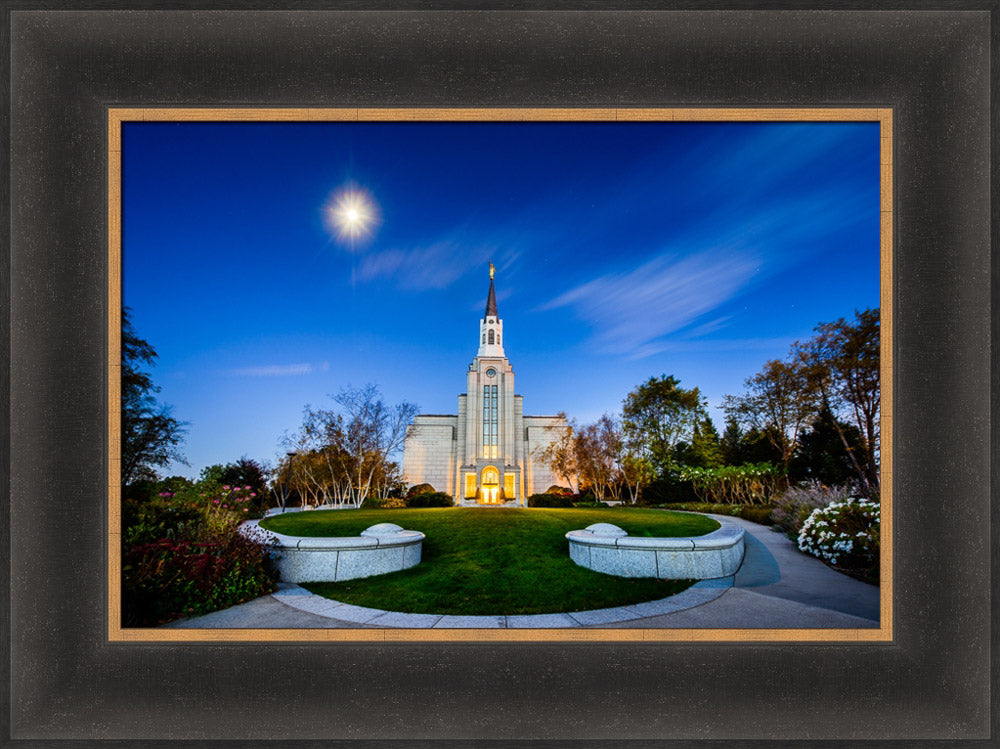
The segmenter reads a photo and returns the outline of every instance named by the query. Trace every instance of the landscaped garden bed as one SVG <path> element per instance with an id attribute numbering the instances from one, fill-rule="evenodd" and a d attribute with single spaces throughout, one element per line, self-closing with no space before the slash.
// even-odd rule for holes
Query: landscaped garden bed
<path id="1" fill-rule="evenodd" d="M 293 536 L 354 536 L 375 523 L 390 522 L 426 534 L 421 565 L 398 573 L 336 583 L 310 583 L 303 585 L 315 594 L 357 605 L 413 613 L 460 614 L 534 614 L 584 610 L 631 604 L 667 597 L 688 588 L 694 581 L 627 578 L 613 577 L 579 567 L 570 560 L 565 533 L 599 522 L 612 522 L 634 536 L 675 537 L 704 535 L 720 527 L 714 520 L 702 516 L 643 509 L 599 509 L 432 508 L 424 509 L 314 511 L 269 517 L 260 524 L 266 529 Z"/>

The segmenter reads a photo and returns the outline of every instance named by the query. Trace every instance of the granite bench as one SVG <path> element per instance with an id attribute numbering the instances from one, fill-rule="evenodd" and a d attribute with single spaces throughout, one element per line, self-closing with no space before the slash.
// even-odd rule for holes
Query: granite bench
<path id="1" fill-rule="evenodd" d="M 744 529 L 722 520 L 720 528 L 704 536 L 690 537 L 646 537 L 630 536 L 619 527 L 606 523 L 597 523 L 583 530 L 575 530 L 567 533 L 570 557 L 578 565 L 599 572 L 624 577 L 645 577 L 665 579 L 707 579 L 725 577 L 735 574 L 741 565 L 744 553 Z"/>
<path id="2" fill-rule="evenodd" d="M 281 581 L 294 583 L 349 580 L 394 572 L 414 567 L 421 561 L 422 545 L 425 535 L 418 531 L 406 530 L 392 523 L 380 523 L 370 527 L 356 537 L 298 537 L 281 534 L 261 528 L 257 521 L 249 521 L 240 525 L 240 533 L 264 542 L 273 542 L 274 559 Z"/>

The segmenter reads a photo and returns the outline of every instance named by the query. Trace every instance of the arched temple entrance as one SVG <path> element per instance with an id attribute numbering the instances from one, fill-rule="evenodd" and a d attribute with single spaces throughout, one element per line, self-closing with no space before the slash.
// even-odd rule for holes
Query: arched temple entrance
<path id="1" fill-rule="evenodd" d="M 499 487 L 499 470 L 495 467 L 491 465 L 483 469 L 481 475 L 480 490 L 480 503 L 487 504 L 495 504 L 501 502 Z"/>

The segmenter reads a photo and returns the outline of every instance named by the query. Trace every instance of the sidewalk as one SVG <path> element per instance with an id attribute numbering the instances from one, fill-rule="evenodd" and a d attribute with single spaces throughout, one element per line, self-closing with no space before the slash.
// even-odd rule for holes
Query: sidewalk
<path id="1" fill-rule="evenodd" d="M 832 570 L 819 560 L 801 553 L 789 539 L 767 527 L 729 516 L 724 518 L 744 528 L 746 552 L 742 566 L 734 577 L 703 581 L 677 595 L 660 601 L 593 611 L 529 616 L 456 617 L 435 615 L 410 615 L 349 605 L 312 595 L 298 586 L 285 584 L 274 594 L 203 616 L 174 622 L 164 626 L 178 628 L 359 628 L 383 627 L 547 628 L 585 627 L 608 628 L 878 628 L 880 589 Z"/>

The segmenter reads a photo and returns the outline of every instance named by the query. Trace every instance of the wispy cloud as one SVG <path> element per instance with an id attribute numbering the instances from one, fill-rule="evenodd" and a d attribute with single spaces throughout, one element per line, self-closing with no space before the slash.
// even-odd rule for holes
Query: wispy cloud
<path id="1" fill-rule="evenodd" d="M 681 329 L 739 294 L 752 278 L 760 262 L 752 253 L 716 250 L 697 253 L 686 257 L 660 256 L 628 272 L 614 273 L 599 277 L 567 291 L 546 304 L 541 309 L 571 307 L 581 320 L 591 323 L 595 329 L 594 343 L 600 352 L 643 358 L 664 351 L 670 344 L 662 338 Z"/>
<path id="2" fill-rule="evenodd" d="M 224 375 L 235 377 L 279 377 L 311 374 L 315 369 L 311 363 L 298 363 L 285 365 L 269 365 L 230 369 L 224 371 Z M 324 362 L 320 369 L 324 371 L 329 368 L 328 362 Z"/>
<path id="3" fill-rule="evenodd" d="M 501 248 L 497 243 L 448 238 L 428 245 L 403 249 L 398 248 L 368 253 L 362 257 L 352 275 L 352 282 L 368 282 L 383 278 L 394 280 L 400 289 L 446 289 L 471 271 L 484 269 L 488 260 L 492 260 L 500 271 L 510 267 L 520 254 L 514 248 Z"/>

